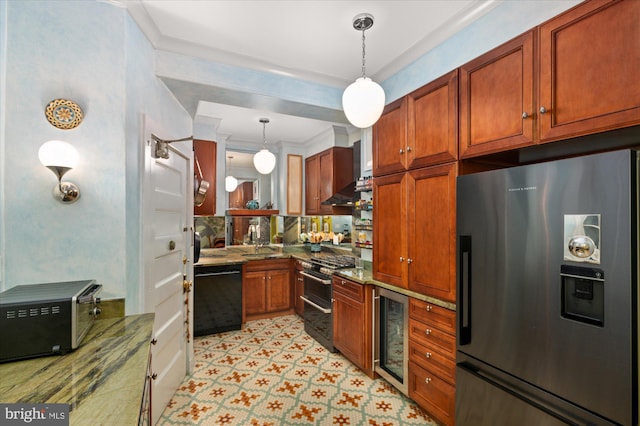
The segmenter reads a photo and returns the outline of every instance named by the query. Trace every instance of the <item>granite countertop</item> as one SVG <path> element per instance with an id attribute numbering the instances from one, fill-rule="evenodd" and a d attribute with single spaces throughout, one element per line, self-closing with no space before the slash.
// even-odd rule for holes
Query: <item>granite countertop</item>
<path id="1" fill-rule="evenodd" d="M 97 320 L 79 347 L 66 355 L 57 355 L 0 364 L 0 403 L 60 403 L 69 404 L 70 425 L 130 425 L 138 423 L 147 371 L 154 314 L 142 314 L 130 316 Z"/>
<path id="2" fill-rule="evenodd" d="M 260 249 L 259 253 L 252 252 L 253 248 L 249 249 L 244 247 L 232 247 L 225 249 L 205 249 L 196 266 L 222 265 L 244 263 L 254 259 L 292 258 L 302 260 L 308 259 L 312 257 L 336 254 L 335 252 L 324 252 L 325 246 L 322 253 L 313 253 L 303 250 L 288 252 L 281 251 L 279 247 L 268 246 Z M 370 269 L 358 270 L 354 268 L 352 269 L 342 269 L 337 271 L 336 274 L 364 285 L 373 285 L 393 291 L 448 309 L 456 311 L 456 304 L 428 296 L 382 282 L 374 280 Z M 351 253 L 341 252 L 338 248 L 337 254 L 343 254 L 354 255 Z"/>

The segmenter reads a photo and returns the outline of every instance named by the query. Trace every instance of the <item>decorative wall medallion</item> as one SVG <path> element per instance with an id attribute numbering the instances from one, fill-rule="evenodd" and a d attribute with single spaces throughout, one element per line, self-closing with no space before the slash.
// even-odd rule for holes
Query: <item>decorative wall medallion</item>
<path id="1" fill-rule="evenodd" d="M 78 126 L 82 122 L 83 116 L 82 109 L 73 101 L 62 99 L 54 99 L 46 106 L 45 113 L 48 121 L 54 126 L 61 129 L 72 129 Z"/>

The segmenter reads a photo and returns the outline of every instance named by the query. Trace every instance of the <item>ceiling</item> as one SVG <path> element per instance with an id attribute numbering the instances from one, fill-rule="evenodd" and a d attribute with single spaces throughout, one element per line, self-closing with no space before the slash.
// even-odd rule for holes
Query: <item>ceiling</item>
<path id="1" fill-rule="evenodd" d="M 504 0 L 322 1 L 269 1 L 109 0 L 124 5 L 157 49 L 192 55 L 217 62 L 300 79 L 341 88 L 347 86 L 361 75 L 362 33 L 353 28 L 352 19 L 362 12 L 373 14 L 375 21 L 373 27 L 366 31 L 366 75 L 378 82 L 382 82 Z M 268 142 L 284 141 L 303 144 L 326 131 L 335 123 L 345 126 L 345 121 L 328 122 L 278 113 L 264 109 L 246 108 L 199 100 L 196 115 L 220 120 L 217 135 L 232 141 L 262 142 L 262 126 L 257 119 L 265 116 L 271 120 L 265 129 Z"/>

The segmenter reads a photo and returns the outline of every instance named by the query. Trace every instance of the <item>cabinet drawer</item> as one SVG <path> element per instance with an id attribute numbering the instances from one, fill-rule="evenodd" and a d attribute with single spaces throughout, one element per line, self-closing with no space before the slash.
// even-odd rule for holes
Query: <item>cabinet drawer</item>
<path id="1" fill-rule="evenodd" d="M 409 320 L 409 339 L 438 351 L 443 355 L 450 357 L 451 359 L 455 359 L 456 344 L 455 337 L 436 328 L 411 318 Z"/>
<path id="2" fill-rule="evenodd" d="M 364 302 L 364 296 L 365 292 L 364 285 L 357 283 L 351 281 L 340 277 L 333 277 L 333 291 L 338 292 L 360 302 Z"/>
<path id="3" fill-rule="evenodd" d="M 428 345 L 424 345 L 412 340 L 409 343 L 409 360 L 427 369 L 431 370 L 441 378 L 452 384 L 455 384 L 455 361 L 452 359 L 444 355 L 438 350 Z"/>
<path id="4" fill-rule="evenodd" d="M 412 298 L 410 297 L 409 312 L 410 317 L 423 322 L 434 327 L 437 327 L 452 334 L 455 334 L 456 324 L 456 312 L 427 302 Z"/>
<path id="5" fill-rule="evenodd" d="M 421 407 L 437 420 L 446 425 L 453 425 L 455 422 L 455 387 L 439 378 L 429 370 L 423 368 L 414 362 L 409 362 L 409 396 Z"/>
<path id="6" fill-rule="evenodd" d="M 271 270 L 290 270 L 290 259 L 286 258 L 287 259 L 272 259 L 256 260 L 252 260 L 248 262 L 244 265 L 245 271 L 250 272 L 259 271 L 259 272 Z"/>

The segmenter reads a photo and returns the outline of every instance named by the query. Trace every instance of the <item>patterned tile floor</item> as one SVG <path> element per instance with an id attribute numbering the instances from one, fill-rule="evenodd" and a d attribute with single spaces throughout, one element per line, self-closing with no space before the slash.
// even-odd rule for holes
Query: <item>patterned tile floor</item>
<path id="1" fill-rule="evenodd" d="M 382 379 L 372 380 L 354 366 L 339 353 L 332 354 L 305 333 L 302 319 L 294 315 L 248 322 L 243 330 L 196 338 L 194 343 L 196 364 L 192 375 L 186 378 L 173 397 L 158 423 L 162 425 L 245 425 L 255 426 L 314 425 L 356 425 L 379 426 L 412 425 L 437 425 L 412 402 Z"/>

